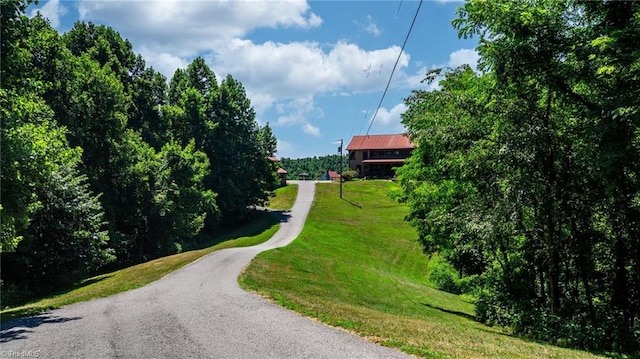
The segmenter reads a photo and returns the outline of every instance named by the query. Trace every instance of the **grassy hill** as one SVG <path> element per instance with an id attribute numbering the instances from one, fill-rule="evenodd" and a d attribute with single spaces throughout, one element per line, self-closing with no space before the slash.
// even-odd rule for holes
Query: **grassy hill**
<path id="1" fill-rule="evenodd" d="M 298 184 L 288 184 L 287 186 L 281 187 L 274 191 L 274 195 L 269 198 L 269 202 L 267 207 L 274 210 L 290 210 L 295 202 L 297 196 L 298 188 Z"/>
<path id="2" fill-rule="evenodd" d="M 260 254 L 246 270 L 240 280 L 243 287 L 257 292 L 289 308 L 332 325 L 344 328 L 383 345 L 394 347 L 415 355 L 433 358 L 594 358 L 594 354 L 566 349 L 516 338 L 499 329 L 486 326 L 473 320 L 473 305 L 462 300 L 458 296 L 434 289 L 427 279 L 428 259 L 421 251 L 415 232 L 403 219 L 409 210 L 387 197 L 388 192 L 398 189 L 396 184 L 384 181 L 360 181 L 345 183 L 344 200 L 339 199 L 337 184 L 318 184 L 315 202 L 303 231 L 297 240 L 289 246 Z"/>
<path id="3" fill-rule="evenodd" d="M 12 319 L 29 315 L 34 315 L 52 309 L 78 302 L 86 301 L 96 298 L 105 297 L 146 285 L 212 252 L 227 248 L 253 246 L 267 241 L 280 227 L 276 219 L 268 213 L 257 213 L 253 221 L 234 231 L 212 238 L 211 242 L 203 244 L 202 249 L 193 250 L 160 258 L 112 272 L 89 278 L 80 283 L 74 288 L 68 288 L 48 297 L 39 299 L 26 304 L 12 307 L 3 307 L 0 313 L 0 320 L 4 322 Z"/>

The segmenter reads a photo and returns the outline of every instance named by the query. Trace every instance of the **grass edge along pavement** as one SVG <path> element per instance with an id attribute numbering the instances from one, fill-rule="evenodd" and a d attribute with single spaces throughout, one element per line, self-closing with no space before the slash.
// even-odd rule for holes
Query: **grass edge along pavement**
<path id="1" fill-rule="evenodd" d="M 86 279 L 79 284 L 76 288 L 14 307 L 3 308 L 0 312 L 0 319 L 2 323 L 13 319 L 37 314 L 71 304 L 112 295 L 141 287 L 155 281 L 208 254 L 225 248 L 253 246 L 264 242 L 270 239 L 280 227 L 278 220 L 272 215 L 266 212 L 258 213 L 255 220 L 239 229 L 215 238 L 213 244 L 207 247 L 159 258 L 115 271 Z"/>
<path id="2" fill-rule="evenodd" d="M 274 195 L 269 198 L 269 202 L 267 207 L 273 210 L 278 210 L 287 211 L 291 209 L 297 197 L 298 189 L 298 184 L 290 184 L 278 188 L 274 191 Z"/>
<path id="3" fill-rule="evenodd" d="M 330 325 L 346 329 L 369 340 L 385 346 L 394 347 L 413 355 L 431 358 L 597 358 L 596 354 L 568 349 L 515 337 L 498 328 L 489 327 L 475 321 L 473 305 L 464 301 L 458 296 L 435 289 L 427 280 L 429 260 L 422 252 L 415 231 L 403 220 L 409 209 L 388 198 L 388 192 L 400 190 L 397 184 L 386 181 L 358 181 L 345 183 L 344 200 L 339 199 L 338 184 L 317 184 L 314 204 L 300 236 L 288 246 L 260 253 L 239 277 L 242 287 L 272 300 L 285 307 Z"/>

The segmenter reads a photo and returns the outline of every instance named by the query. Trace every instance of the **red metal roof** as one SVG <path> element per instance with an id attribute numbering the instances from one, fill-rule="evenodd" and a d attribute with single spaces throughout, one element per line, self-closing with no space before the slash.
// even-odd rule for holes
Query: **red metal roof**
<path id="1" fill-rule="evenodd" d="M 336 179 L 340 178 L 340 174 L 339 174 L 335 171 L 328 171 L 328 174 L 331 179 Z"/>
<path id="2" fill-rule="evenodd" d="M 278 174 L 287 174 L 288 172 L 282 168 L 279 168 L 277 171 Z"/>
<path id="3" fill-rule="evenodd" d="M 353 137 L 346 149 L 349 151 L 360 150 L 398 149 L 412 149 L 416 146 L 410 141 L 408 137 L 403 134 L 392 134 L 390 135 L 370 135 L 366 136 L 358 135 Z"/>

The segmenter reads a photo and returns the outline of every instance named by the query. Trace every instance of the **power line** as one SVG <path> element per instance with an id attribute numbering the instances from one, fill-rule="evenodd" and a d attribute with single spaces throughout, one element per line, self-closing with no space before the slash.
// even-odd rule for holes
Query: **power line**
<path id="1" fill-rule="evenodd" d="M 368 136 L 372 125 L 374 122 L 381 106 L 388 90 L 394 73 L 405 47 L 412 30 L 415 23 L 421 7 L 423 0 L 420 0 L 419 4 L 410 27 L 406 36 L 400 52 L 397 58 L 393 68 L 390 75 L 384 91 L 371 121 L 366 132 L 366 136 Z"/>
<path id="2" fill-rule="evenodd" d="M 402 5 L 402 0 L 399 3 L 399 4 L 395 18 L 398 19 L 399 17 L 399 15 L 400 9 Z"/>

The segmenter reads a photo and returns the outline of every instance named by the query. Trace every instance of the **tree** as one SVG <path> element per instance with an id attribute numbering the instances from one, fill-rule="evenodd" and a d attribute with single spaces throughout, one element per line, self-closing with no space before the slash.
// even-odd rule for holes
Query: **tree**
<path id="1" fill-rule="evenodd" d="M 78 57 L 85 55 L 90 59 L 98 63 L 100 67 L 108 67 L 128 93 L 134 79 L 134 76 L 140 72 L 140 68 L 145 66 L 140 64 L 141 58 L 137 57 L 133 51 L 132 45 L 129 41 L 122 38 L 119 33 L 112 28 L 102 25 L 96 25 L 91 22 L 87 23 L 79 21 L 74 24 L 73 28 L 64 34 L 63 39 L 67 47 L 73 55 Z"/>
<path id="2" fill-rule="evenodd" d="M 258 127 L 255 118 L 255 112 L 249 100 L 241 83 L 228 75 L 222 82 L 215 97 L 211 99 L 211 112 L 214 116 L 215 122 L 212 145 L 203 148 L 215 167 L 207 182 L 211 189 L 218 194 L 217 200 L 224 219 L 232 221 L 244 218 L 250 205 L 262 205 L 268 198 L 267 190 L 274 188 L 272 170 L 267 156 L 262 152 L 258 138 Z"/>
<path id="3" fill-rule="evenodd" d="M 288 171 L 288 175 L 293 178 L 297 178 L 299 174 L 304 173 L 309 174 L 310 178 L 317 178 L 328 170 L 339 170 L 343 159 L 341 159 L 340 155 L 327 155 L 325 156 L 317 156 L 305 158 L 292 159 L 290 158 L 281 158 L 281 165 Z"/>
<path id="4" fill-rule="evenodd" d="M 57 283 L 71 283 L 114 259 L 112 253 L 107 247 L 107 237 L 102 208 L 97 196 L 90 191 L 85 177 L 77 169 L 82 149 L 69 147 L 65 135 L 65 131 L 51 123 L 52 113 L 42 100 L 36 101 L 22 97 L 10 97 L 3 93 L 2 128 L 2 252 L 14 252 L 3 256 L 2 266 L 12 270 L 2 270 L 4 282 L 28 287 L 31 291 L 41 291 Z"/>
<path id="5" fill-rule="evenodd" d="M 398 173 L 412 212 L 408 217 L 418 231 L 426 253 L 441 252 L 464 274 L 482 273 L 484 283 L 476 307 L 481 320 L 511 326 L 515 331 L 576 346 L 630 352 L 637 350 L 638 315 L 637 272 L 638 205 L 633 203 L 639 192 L 638 171 L 638 56 L 638 21 L 640 10 L 637 2 L 471 1 L 460 8 L 454 24 L 461 36 L 480 36 L 481 75 L 474 75 L 470 70 L 459 69 L 447 72 L 439 90 L 431 92 L 418 91 L 407 100 L 408 111 L 402 118 L 418 147 L 409 162 Z"/>
<path id="6" fill-rule="evenodd" d="M 169 142 L 172 137 L 170 131 L 171 127 L 170 118 L 164 115 L 162 109 L 167 103 L 167 88 L 166 79 L 161 73 L 157 72 L 152 68 L 146 68 L 140 76 L 134 79 L 132 95 L 132 105 L 128 115 L 128 126 L 138 131 L 141 135 L 144 141 L 150 144 L 154 149 L 159 150 L 165 143 Z"/>
<path id="7" fill-rule="evenodd" d="M 4 86 L 0 93 L 0 118 L 2 125 L 0 132 L 1 197 L 0 222 L 2 266 L 11 270 L 2 270 L 3 284 L 19 285 L 34 290 L 53 283 L 73 281 L 114 259 L 106 244 L 107 240 L 102 210 L 98 197 L 88 187 L 86 177 L 79 172 L 79 166 L 82 149 L 70 146 L 66 138 L 67 130 L 54 122 L 54 114 L 42 97 L 52 88 L 51 79 L 65 50 L 56 34 L 45 20 L 38 16 L 28 20 L 24 14 L 26 3 L 16 2 L 2 2 L 2 62 L 0 66 Z"/>
<path id="8" fill-rule="evenodd" d="M 175 249 L 174 246 L 181 246 L 190 244 L 204 226 L 206 217 L 210 216 L 217 217 L 219 214 L 215 200 L 216 194 L 210 190 L 204 189 L 204 179 L 209 173 L 209 161 L 205 153 L 195 150 L 195 143 L 192 139 L 184 148 L 174 142 L 167 143 L 157 155 L 159 167 L 156 173 L 154 202 L 158 208 L 157 213 L 151 221 L 150 228 L 150 238 L 165 238 L 170 241 L 168 249 L 166 242 L 161 245 L 162 252 L 170 252 Z"/>
<path id="9" fill-rule="evenodd" d="M 205 153 L 210 161 L 212 170 L 205 180 L 205 188 L 217 194 L 216 200 L 220 213 L 220 218 L 213 212 L 208 218 L 208 224 L 212 229 L 219 225 L 219 218 L 224 219 L 225 225 L 231 225 L 245 219 L 249 206 L 262 204 L 267 200 L 269 191 L 275 188 L 276 182 L 274 165 L 267 159 L 275 150 L 276 139 L 268 126 L 261 129 L 255 119 L 255 113 L 241 83 L 229 75 L 218 85 L 215 75 L 201 58 L 197 58 L 184 70 L 178 69 L 170 81 L 169 90 L 169 106 L 163 107 L 163 113 L 171 124 L 175 140 L 185 147 L 193 140 L 196 149 Z"/>
<path id="10" fill-rule="evenodd" d="M 264 126 L 259 128 L 257 136 L 258 136 L 258 140 L 262 154 L 266 156 L 274 156 L 277 151 L 277 139 L 273 133 L 270 127 L 268 121 Z"/>

